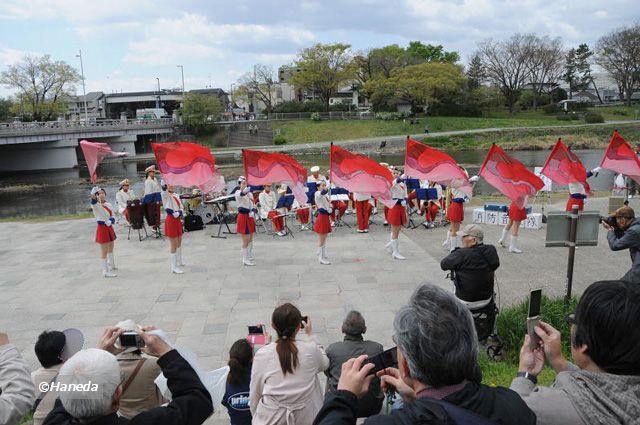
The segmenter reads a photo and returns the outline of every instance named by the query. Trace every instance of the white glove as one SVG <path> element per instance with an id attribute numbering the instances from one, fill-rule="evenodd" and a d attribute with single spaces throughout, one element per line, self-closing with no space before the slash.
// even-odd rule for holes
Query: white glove
<path id="1" fill-rule="evenodd" d="M 94 186 L 91 190 L 91 195 L 93 196 L 97 194 L 101 189 L 100 187 L 96 186 Z"/>
<path id="2" fill-rule="evenodd" d="M 174 218 L 179 218 L 180 215 L 178 211 L 174 211 L 172 214 Z"/>
<path id="3" fill-rule="evenodd" d="M 404 174 L 401 174 L 400 178 L 401 180 L 405 180 L 407 178 L 406 174 L 402 173 Z"/>
<path id="4" fill-rule="evenodd" d="M 479 176 L 477 175 L 476 175 L 469 178 L 469 182 L 475 182 L 479 180 Z"/>
<path id="5" fill-rule="evenodd" d="M 160 181 L 161 188 L 162 187 L 166 186 L 166 184 L 164 180 L 162 178 Z"/>
<path id="6" fill-rule="evenodd" d="M 600 172 L 602 168 L 599 166 L 591 170 L 593 174 L 596 174 Z"/>
<path id="7" fill-rule="evenodd" d="M 112 226 L 112 222 L 110 220 L 106 220 L 105 223 L 105 224 L 107 227 L 111 227 Z"/>

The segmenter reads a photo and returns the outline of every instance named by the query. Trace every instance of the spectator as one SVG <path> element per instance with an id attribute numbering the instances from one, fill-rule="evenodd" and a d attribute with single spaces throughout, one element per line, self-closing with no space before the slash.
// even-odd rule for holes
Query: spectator
<path id="1" fill-rule="evenodd" d="M 173 424 L 196 425 L 202 424 L 213 412 L 211 396 L 202 384 L 198 376 L 191 366 L 174 350 L 158 336 L 151 332 L 154 328 L 143 328 L 140 335 L 145 344 L 144 353 L 158 358 L 158 364 L 168 380 L 168 387 L 174 397 L 166 407 L 157 407 L 141 413 L 130 420 L 117 416 L 118 405 L 122 395 L 121 370 L 117 360 L 113 353 L 117 351 L 114 344 L 123 330 L 110 326 L 104 332 L 99 343 L 99 349 L 88 349 L 80 351 L 68 360 L 60 369 L 59 380 L 64 383 L 80 385 L 95 384 L 98 392 L 61 392 L 54 409 L 46 418 L 45 425 L 91 423 L 103 425 L 132 423 L 139 424 Z"/>
<path id="2" fill-rule="evenodd" d="M 304 321 L 300 312 L 293 304 L 287 303 L 276 308 L 272 316 L 272 326 L 278 335 L 276 342 L 265 345 L 256 352 L 252 369 L 250 391 L 250 403 L 254 425 L 269 424 L 310 424 L 322 406 L 323 398 L 321 385 L 317 374 L 326 370 L 329 362 L 323 347 L 318 344 L 312 333 L 311 320 Z M 307 338 L 297 339 L 298 334 L 303 326 Z"/>
<path id="3" fill-rule="evenodd" d="M 344 320 L 342 327 L 342 332 L 345 336 L 343 341 L 334 343 L 329 346 L 326 351 L 329 361 L 329 367 L 325 372 L 327 379 L 326 394 L 328 395 L 336 392 L 343 364 L 348 360 L 359 356 L 365 354 L 371 357 L 383 352 L 383 346 L 376 342 L 363 339 L 363 334 L 367 331 L 365 320 L 359 311 L 350 311 Z M 375 378 L 369 387 L 369 391 L 359 400 L 358 407 L 357 417 L 367 417 L 379 413 L 382 407 L 384 396 L 381 390 L 379 378 Z"/>
<path id="4" fill-rule="evenodd" d="M 37 357 L 41 367 L 32 373 L 31 378 L 36 389 L 36 400 L 34 404 L 33 421 L 33 425 L 41 425 L 48 414 L 53 408 L 58 394 L 56 390 L 46 391 L 41 391 L 42 385 L 47 385 L 56 381 L 62 364 L 76 353 L 82 349 L 84 342 L 84 337 L 81 331 L 74 329 L 67 329 L 61 332 L 59 331 L 45 331 L 40 334 L 34 348 Z"/>
<path id="5" fill-rule="evenodd" d="M 452 418 L 454 423 L 472 423 L 476 424 L 495 423 L 520 425 L 535 424 L 536 417 L 515 391 L 504 388 L 482 385 L 480 368 L 477 362 L 478 343 L 469 310 L 451 294 L 433 285 L 423 285 L 414 292 L 408 304 L 397 313 L 394 322 L 394 339 L 398 345 L 398 369 L 388 368 L 381 372 L 383 389 L 392 385 L 403 398 L 404 407 L 388 415 L 376 415 L 365 420 L 364 424 L 448 423 Z M 373 364 L 362 365 L 367 356 L 363 355 L 344 364 L 336 393 L 328 397 L 322 409 L 316 417 L 315 424 L 355 424 L 359 398 L 366 393 L 373 376 L 368 376 Z"/>
<path id="6" fill-rule="evenodd" d="M 251 425 L 252 418 L 249 405 L 249 395 L 252 363 L 253 361 L 253 349 L 250 343 L 245 339 L 239 339 L 230 348 L 228 365 L 230 369 L 227 378 L 225 393 L 223 397 L 222 404 L 227 408 L 230 419 L 231 425 Z"/>
<path id="7" fill-rule="evenodd" d="M 637 284 L 621 281 L 599 281 L 586 288 L 574 314 L 567 319 L 571 324 L 571 353 L 575 364 L 568 362 L 562 355 L 560 332 L 547 323 L 542 322 L 534 329 L 541 340 L 541 346 L 533 350 L 529 346 L 529 335 L 525 336 L 525 340 L 520 353 L 519 375 L 512 381 L 511 388 L 519 393 L 537 416 L 539 424 L 626 424 L 637 423 L 640 416 L 640 351 L 637 346 L 640 339 L 640 289 Z M 557 374 L 553 387 L 538 387 L 536 378 L 546 361 Z"/>
<path id="8" fill-rule="evenodd" d="M 640 219 L 636 219 L 634 210 L 630 207 L 626 206 L 617 209 L 613 216 L 615 219 L 615 226 L 612 226 L 604 220 L 602 222 L 603 227 L 608 230 L 607 238 L 610 249 L 614 251 L 629 249 L 632 265 L 630 270 L 620 279 L 638 284 L 640 281 L 640 255 L 638 255 L 640 248 Z"/>
<path id="9" fill-rule="evenodd" d="M 32 406 L 34 399 L 34 387 L 30 377 L 28 366 L 22 358 L 17 348 L 9 343 L 9 339 L 6 333 L 0 332 L 0 425 L 12 425 L 18 422 Z"/>
<path id="10" fill-rule="evenodd" d="M 458 248 L 453 251 L 441 261 L 441 270 L 449 270 L 455 287 L 455 295 L 460 300 L 471 310 L 477 334 L 480 341 L 485 341 L 493 332 L 497 309 L 494 299 L 494 277 L 495 271 L 500 265 L 499 257 L 494 246 L 483 243 L 484 234 L 482 228 L 474 223 L 464 227 L 460 234 L 462 238 L 462 248 Z"/>
<path id="11" fill-rule="evenodd" d="M 153 408 L 162 405 L 165 401 L 154 381 L 162 372 L 157 363 L 157 359 L 153 357 L 144 355 L 140 349 L 135 347 L 121 347 L 116 340 L 115 348 L 122 351 L 115 356 L 122 371 L 122 391 L 119 406 L 118 414 L 128 419 Z M 131 320 L 125 320 L 115 325 L 116 328 L 129 332 L 133 331 L 137 332 L 142 329 Z"/>

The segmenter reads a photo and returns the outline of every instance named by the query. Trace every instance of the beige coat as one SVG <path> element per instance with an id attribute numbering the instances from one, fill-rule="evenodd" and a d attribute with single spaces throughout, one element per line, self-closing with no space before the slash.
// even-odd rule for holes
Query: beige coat
<path id="1" fill-rule="evenodd" d="M 55 401 L 58 396 L 58 392 L 53 390 L 45 393 L 33 415 L 33 425 L 42 425 L 46 417 L 53 408 Z M 36 398 L 41 395 L 40 386 L 43 383 L 49 384 L 58 374 L 63 364 L 61 363 L 46 369 L 42 367 L 34 371 L 31 375 L 33 383 L 36 389 Z"/>
<path id="2" fill-rule="evenodd" d="M 276 350 L 276 343 L 271 343 L 260 348 L 254 357 L 250 387 L 250 406 L 253 416 L 252 425 L 307 425 L 312 423 L 323 403 L 323 392 L 318 374 L 323 372 L 329 367 L 329 360 L 322 346 L 317 343 L 314 337 L 304 339 L 299 335 L 296 341 L 299 363 L 293 374 L 283 375 Z"/>
<path id="3" fill-rule="evenodd" d="M 129 419 L 142 412 L 161 405 L 165 402 L 161 394 L 154 381 L 161 372 L 160 368 L 157 364 L 155 358 L 144 356 L 146 360 L 136 376 L 120 400 L 119 414 Z M 129 378 L 143 356 L 135 353 L 125 352 L 118 355 L 117 359 L 123 373 L 123 385 Z"/>

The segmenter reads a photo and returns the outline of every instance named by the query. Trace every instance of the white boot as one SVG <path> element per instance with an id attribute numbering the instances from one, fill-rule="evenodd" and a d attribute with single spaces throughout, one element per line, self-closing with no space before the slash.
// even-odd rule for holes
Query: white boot
<path id="1" fill-rule="evenodd" d="M 253 242 L 254 241 L 250 242 L 247 248 L 247 256 L 250 261 L 250 262 L 254 262 L 253 251 Z"/>
<path id="2" fill-rule="evenodd" d="M 243 255 L 243 265 L 248 266 L 255 266 L 255 264 L 249 257 L 248 250 L 250 249 L 246 248 L 244 248 L 242 249 Z"/>
<path id="3" fill-rule="evenodd" d="M 452 252 L 457 248 L 460 247 L 460 236 L 456 236 L 458 235 L 454 236 L 450 236 L 450 244 L 449 251 Z"/>
<path id="4" fill-rule="evenodd" d="M 111 271 L 109 267 L 108 260 L 106 259 L 102 259 L 102 265 L 103 273 L 103 277 L 108 278 L 112 277 L 116 277 L 118 275 Z"/>
<path id="5" fill-rule="evenodd" d="M 448 250 L 450 249 L 451 243 L 451 231 L 447 231 L 447 236 L 443 243 L 442 242 L 442 247 Z"/>
<path id="6" fill-rule="evenodd" d="M 117 270 L 116 266 L 115 265 L 114 256 L 112 252 L 111 253 L 107 253 L 107 257 L 108 263 L 110 270 Z"/>
<path id="7" fill-rule="evenodd" d="M 509 248 L 509 252 L 518 254 L 524 252 L 518 248 L 517 245 L 517 236 L 512 235 L 511 238 Z"/>
<path id="8" fill-rule="evenodd" d="M 331 263 L 326 257 L 326 251 L 325 249 L 326 245 L 324 245 L 319 249 L 319 253 L 318 260 L 319 258 L 319 263 L 323 265 L 330 265 Z"/>
<path id="9" fill-rule="evenodd" d="M 171 272 L 177 274 L 182 274 L 185 272 L 179 268 L 178 263 L 178 258 L 177 253 L 172 253 L 170 254 L 171 258 Z"/>
<path id="10" fill-rule="evenodd" d="M 392 245 L 392 255 L 393 259 L 400 260 L 405 260 L 406 258 L 399 253 L 398 246 L 398 241 L 399 240 L 395 239 L 391 241 Z"/>
<path id="11" fill-rule="evenodd" d="M 387 252 L 391 254 L 393 252 L 392 245 L 393 240 L 390 234 L 390 239 L 388 243 L 385 245 L 385 249 Z"/>
<path id="12" fill-rule="evenodd" d="M 182 267 L 185 266 L 182 255 L 182 248 L 180 247 L 176 249 L 177 261 L 177 265 Z"/>
<path id="13" fill-rule="evenodd" d="M 498 239 L 498 244 L 503 247 L 507 247 L 505 243 L 507 238 L 508 233 L 508 229 L 506 227 L 504 228 L 503 228 L 501 236 L 499 240 Z"/>

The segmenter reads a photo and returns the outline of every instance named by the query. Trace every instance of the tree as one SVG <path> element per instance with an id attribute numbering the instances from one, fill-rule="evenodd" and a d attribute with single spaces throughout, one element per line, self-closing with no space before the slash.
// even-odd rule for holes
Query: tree
<path id="1" fill-rule="evenodd" d="M 0 122 L 2 122 L 9 121 L 11 116 L 11 109 L 13 105 L 13 102 L 8 98 L 0 98 Z"/>
<path id="2" fill-rule="evenodd" d="M 407 65 L 407 53 L 404 48 L 400 47 L 396 44 L 392 44 L 381 48 L 376 48 L 371 50 L 368 55 L 371 63 L 372 75 L 377 76 L 381 74 L 386 78 L 390 77 L 393 70 Z"/>
<path id="3" fill-rule="evenodd" d="M 564 49 L 560 38 L 551 39 L 547 36 L 541 37 L 534 35 L 527 35 L 525 45 L 528 50 L 528 59 L 526 63 L 528 68 L 529 78 L 533 93 L 532 104 L 533 109 L 537 110 L 538 101 L 545 87 L 555 85 L 562 75 L 563 71 Z"/>
<path id="4" fill-rule="evenodd" d="M 278 80 L 272 67 L 266 65 L 256 64 L 253 69 L 253 73 L 246 73 L 239 81 L 240 86 L 238 90 L 240 94 L 244 94 L 248 97 L 251 97 L 261 102 L 265 105 L 265 109 L 267 113 L 271 113 L 274 106 L 274 90 Z"/>
<path id="5" fill-rule="evenodd" d="M 294 74 L 291 79 L 293 85 L 300 89 L 310 91 L 317 95 L 325 105 L 327 111 L 329 107 L 329 100 L 344 84 L 351 83 L 356 76 L 355 67 L 352 61 L 353 57 L 348 44 L 336 43 L 338 44 L 317 44 L 309 48 L 304 49 L 299 53 L 299 57 L 295 64 L 299 71 Z"/>
<path id="6" fill-rule="evenodd" d="M 497 42 L 490 39 L 484 41 L 479 44 L 478 54 L 480 58 L 488 80 L 500 89 L 504 97 L 510 113 L 514 112 L 516 103 L 522 88 L 528 80 L 530 72 L 527 65 L 529 50 L 527 37 L 521 34 L 514 34 L 512 37 L 504 41 Z"/>
<path id="7" fill-rule="evenodd" d="M 474 90 L 481 86 L 486 77 L 481 58 L 478 54 L 474 54 L 471 59 L 468 67 L 466 71 L 466 75 L 468 80 L 467 83 L 469 90 Z"/>
<path id="8" fill-rule="evenodd" d="M 185 125 L 196 133 L 204 132 L 205 128 L 210 124 L 218 120 L 223 111 L 223 107 L 218 97 L 214 95 L 210 95 L 198 93 L 186 93 L 184 97 L 183 106 L 181 109 L 182 120 Z"/>
<path id="9" fill-rule="evenodd" d="M 406 50 L 409 57 L 414 63 L 427 62 L 436 62 L 455 63 L 459 61 L 460 57 L 458 53 L 454 51 L 450 52 L 445 51 L 442 45 L 437 45 L 425 44 L 419 41 L 411 41 Z"/>
<path id="10" fill-rule="evenodd" d="M 36 121 L 45 121 L 53 119 L 60 113 L 66 110 L 65 102 L 74 92 L 76 83 L 80 82 L 80 76 L 76 70 L 63 61 L 53 61 L 49 55 L 39 57 L 27 55 L 17 64 L 8 66 L 6 71 L 0 73 L 0 83 L 6 87 L 17 91 L 14 109 L 29 115 Z"/>
<path id="11" fill-rule="evenodd" d="M 630 27 L 621 27 L 602 37 L 598 42 L 596 46 L 596 63 L 604 69 L 605 69 L 618 86 L 628 105 L 631 105 L 631 97 L 634 91 L 640 84 L 640 23 Z"/>

